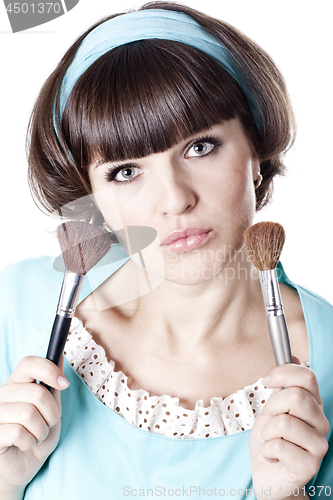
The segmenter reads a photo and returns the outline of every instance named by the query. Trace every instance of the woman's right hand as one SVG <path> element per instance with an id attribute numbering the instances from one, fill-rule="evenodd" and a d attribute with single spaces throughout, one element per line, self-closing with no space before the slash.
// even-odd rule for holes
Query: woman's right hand
<path id="1" fill-rule="evenodd" d="M 48 457 L 55 449 L 59 441 L 61 425 L 61 390 L 65 389 L 69 384 L 62 371 L 63 365 L 63 357 L 59 367 L 50 361 L 40 357 L 30 356 L 22 359 L 5 384 L 0 387 L 0 492 L 8 492 L 8 498 L 14 497 L 15 492 L 23 491 L 26 485 L 31 481 Z M 44 385 L 35 383 L 38 379 L 53 388 L 52 395 Z"/>

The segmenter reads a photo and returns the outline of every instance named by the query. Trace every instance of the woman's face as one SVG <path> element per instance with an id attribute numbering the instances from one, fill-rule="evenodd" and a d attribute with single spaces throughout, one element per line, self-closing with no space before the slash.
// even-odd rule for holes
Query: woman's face
<path id="1" fill-rule="evenodd" d="M 107 163 L 98 166 L 90 165 L 89 172 L 93 193 L 105 219 L 114 231 L 127 226 L 148 226 L 156 229 L 158 237 L 156 249 L 163 257 L 165 269 L 165 279 L 179 283 L 194 284 L 216 277 L 230 262 L 242 247 L 244 230 L 252 223 L 255 211 L 255 194 L 254 183 L 260 171 L 260 165 L 243 130 L 238 118 L 222 123 L 187 138 L 166 151 L 133 160 Z"/>

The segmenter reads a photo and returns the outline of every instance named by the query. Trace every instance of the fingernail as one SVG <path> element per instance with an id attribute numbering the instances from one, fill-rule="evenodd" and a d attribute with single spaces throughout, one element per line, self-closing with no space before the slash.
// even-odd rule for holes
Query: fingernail
<path id="1" fill-rule="evenodd" d="M 270 376 L 268 375 L 269 376 L 265 376 L 262 380 L 262 384 L 263 384 L 266 389 L 269 384 L 270 380 Z"/>
<path id="2" fill-rule="evenodd" d="M 63 376 L 59 376 L 57 380 L 58 385 L 63 389 L 67 388 L 69 385 L 69 381 Z"/>

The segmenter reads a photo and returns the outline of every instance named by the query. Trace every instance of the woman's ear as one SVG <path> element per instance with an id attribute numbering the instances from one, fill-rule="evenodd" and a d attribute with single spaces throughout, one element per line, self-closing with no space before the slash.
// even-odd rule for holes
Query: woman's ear
<path id="1" fill-rule="evenodd" d="M 261 162 L 259 157 L 257 153 L 253 151 L 252 162 L 252 173 L 254 185 L 258 179 L 259 178 L 261 178 L 259 185 L 256 186 L 256 188 L 259 187 L 260 184 L 262 180 L 261 171 Z"/>
<path id="2" fill-rule="evenodd" d="M 257 172 L 257 176 L 254 180 L 254 185 L 255 189 L 259 188 L 260 184 L 261 185 L 263 178 L 263 177 L 260 172 Z"/>

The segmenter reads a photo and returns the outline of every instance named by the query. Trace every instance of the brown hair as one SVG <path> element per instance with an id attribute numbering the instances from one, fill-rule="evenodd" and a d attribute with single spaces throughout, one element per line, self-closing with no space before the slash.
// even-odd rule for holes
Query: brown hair
<path id="1" fill-rule="evenodd" d="M 238 63 L 244 77 L 256 96 L 263 120 L 263 135 L 259 135 L 244 94 L 235 80 L 211 57 L 194 48 L 177 42 L 165 40 L 143 40 L 118 47 L 100 57 L 77 81 L 68 99 L 61 120 L 59 113 L 59 94 L 63 77 L 82 39 L 98 25 L 120 14 L 104 18 L 89 29 L 73 44 L 44 85 L 36 102 L 30 121 L 27 139 L 30 187 L 34 196 L 48 212 L 56 210 L 61 216 L 63 206 L 92 193 L 86 168 L 95 160 L 102 162 L 141 157 L 166 150 L 182 140 L 202 130 L 237 116 L 261 162 L 262 184 L 256 191 L 257 211 L 270 200 L 273 176 L 284 173 L 281 157 L 293 143 L 295 127 L 293 114 L 283 77 L 269 56 L 251 40 L 231 26 L 183 5 L 167 2 L 150 2 L 138 10 L 158 8 L 184 12 L 209 31 L 227 47 Z M 65 216 L 97 221 L 98 211 L 89 196 L 76 212 L 75 204 L 71 205 L 73 211 Z M 54 126 L 54 109 L 58 133 Z"/>

